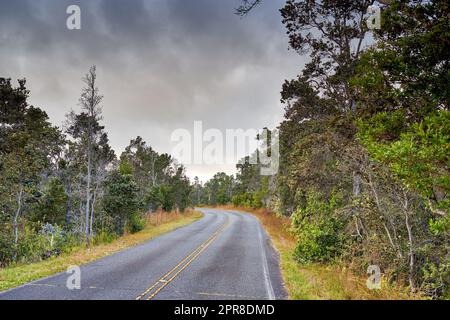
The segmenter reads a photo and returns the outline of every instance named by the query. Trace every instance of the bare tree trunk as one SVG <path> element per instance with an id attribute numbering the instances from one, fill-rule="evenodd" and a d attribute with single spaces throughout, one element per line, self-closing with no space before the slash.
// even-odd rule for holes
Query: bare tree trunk
<path id="1" fill-rule="evenodd" d="M 409 207 L 408 196 L 405 190 L 403 190 L 404 201 L 403 204 L 403 208 L 405 216 L 405 224 L 407 229 L 408 235 L 409 258 L 409 284 L 412 292 L 414 292 L 416 288 L 415 287 L 414 275 L 415 269 L 415 258 L 414 245 L 413 240 L 412 227 L 410 223 L 409 210 L 408 205 Z"/>
<path id="2" fill-rule="evenodd" d="M 93 233 L 93 229 L 94 213 L 94 208 L 96 197 L 97 196 L 93 195 L 93 200 L 91 206 L 90 220 L 89 225 L 90 234 L 92 237 Z"/>
<path id="3" fill-rule="evenodd" d="M 69 225 L 70 225 L 71 221 L 72 203 L 72 186 L 70 183 L 68 187 L 66 190 L 66 194 L 68 197 L 66 207 L 66 224 Z"/>
<path id="4" fill-rule="evenodd" d="M 155 160 L 155 156 L 156 155 L 152 154 L 152 176 L 151 174 L 152 180 L 152 187 L 155 187 L 156 183 L 155 166 L 156 158 Z"/>
<path id="5" fill-rule="evenodd" d="M 89 226 L 90 226 L 89 220 L 90 216 L 90 197 L 91 171 L 91 153 L 90 146 L 91 142 L 90 141 L 91 137 L 89 135 L 88 140 L 88 147 L 87 154 L 88 158 L 87 173 L 87 178 L 86 197 L 85 218 L 85 229 L 86 241 L 88 248 L 90 245 L 90 230 Z"/>
<path id="6" fill-rule="evenodd" d="M 363 236 L 360 230 L 359 225 L 358 219 L 356 215 L 354 216 L 356 231 L 359 237 L 363 238 Z"/>
<path id="7" fill-rule="evenodd" d="M 355 171 L 354 173 L 353 171 L 353 195 L 355 198 L 359 196 L 361 192 L 361 174 L 359 171 Z"/>
<path id="8" fill-rule="evenodd" d="M 19 193 L 17 196 L 17 208 L 16 212 L 14 216 L 13 224 L 14 232 L 14 245 L 15 249 L 13 257 L 13 261 L 16 261 L 17 257 L 17 253 L 18 237 L 18 219 L 21 213 L 22 209 L 23 188 L 21 184 Z"/>
<path id="9" fill-rule="evenodd" d="M 79 205 L 79 210 L 78 208 L 79 213 L 77 214 L 78 226 L 80 234 L 82 234 L 84 232 L 84 228 L 83 221 L 84 221 L 83 216 L 83 203 L 80 198 Z"/>
<path id="10" fill-rule="evenodd" d="M 385 222 L 383 222 L 383 226 L 385 230 L 392 248 L 397 251 L 397 254 L 399 258 L 403 258 L 403 255 L 399 246 L 396 240 L 396 236 L 394 239 L 392 236 Z M 374 185 L 371 174 L 369 172 L 369 184 L 375 199 L 375 202 L 377 206 L 379 212 L 388 220 L 389 220 L 384 213 L 384 211 L 381 205 L 378 194 Z M 391 222 L 391 226 L 393 226 L 394 233 L 396 234 L 395 229 L 392 223 Z M 394 241 L 395 238 L 395 243 Z"/>
<path id="11" fill-rule="evenodd" d="M 91 206 L 90 223 L 90 234 L 93 235 L 93 229 L 94 217 L 95 205 L 97 197 L 98 187 L 98 183 L 97 181 L 96 187 L 93 193 L 93 198 Z"/>

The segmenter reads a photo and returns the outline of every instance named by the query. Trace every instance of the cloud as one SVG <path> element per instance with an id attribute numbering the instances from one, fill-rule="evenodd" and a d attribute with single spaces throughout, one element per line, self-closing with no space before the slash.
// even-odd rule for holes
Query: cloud
<path id="1" fill-rule="evenodd" d="M 113 146 L 119 154 L 133 137 L 140 135 L 159 151 L 170 152 L 170 133 L 177 128 L 192 129 L 194 120 L 203 120 L 205 128 L 258 128 L 275 125 L 281 118 L 283 113 L 279 93 L 283 81 L 296 75 L 304 62 L 303 58 L 287 50 L 288 43 L 278 10 L 285 0 L 266 1 L 245 19 L 232 14 L 239 1 L 203 0 L 88 0 L 80 1 L 52 0 L 36 1 L 34 0 L 0 1 L 0 76 L 15 78 L 27 78 L 33 104 L 46 110 L 54 123 L 61 124 L 67 111 L 78 108 L 77 103 L 82 84 L 80 79 L 92 64 L 97 64 L 99 87 L 105 97 L 103 105 L 105 123 Z M 80 5 L 82 15 L 82 29 L 78 31 L 67 30 L 65 26 L 67 16 L 65 10 L 71 4 Z M 192 171 L 210 176 L 211 168 L 196 168 Z M 227 166 L 226 171 L 233 171 Z"/>

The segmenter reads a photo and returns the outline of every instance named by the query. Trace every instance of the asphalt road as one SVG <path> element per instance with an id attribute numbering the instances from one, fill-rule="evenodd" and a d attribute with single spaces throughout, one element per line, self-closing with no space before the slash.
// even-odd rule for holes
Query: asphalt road
<path id="1" fill-rule="evenodd" d="M 91 300 L 125 299 L 130 300 L 145 300 L 154 299 L 175 300 L 179 299 L 194 300 L 235 300 L 284 299 L 286 296 L 280 273 L 277 254 L 272 248 L 268 237 L 256 218 L 250 215 L 232 211 L 205 209 L 198 209 L 205 213 L 205 217 L 189 225 L 139 245 L 80 267 L 81 273 L 81 288 L 69 290 L 66 284 L 70 274 L 62 273 L 43 279 L 0 293 L 0 299 Z"/>

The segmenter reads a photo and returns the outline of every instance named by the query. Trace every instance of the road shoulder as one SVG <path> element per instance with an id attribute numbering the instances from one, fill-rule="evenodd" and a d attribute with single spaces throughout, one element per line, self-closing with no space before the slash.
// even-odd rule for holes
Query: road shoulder
<path id="1" fill-rule="evenodd" d="M 148 225 L 140 232 L 123 236 L 116 239 L 110 243 L 94 246 L 89 249 L 83 248 L 77 248 L 66 254 L 46 260 L 34 263 L 7 267 L 0 269 L 0 292 L 17 287 L 32 281 L 48 277 L 64 271 L 69 267 L 75 265 L 82 265 L 111 255 L 151 240 L 162 235 L 188 225 L 202 218 L 204 215 L 197 211 L 195 211 L 190 214 L 184 215 L 180 214 L 178 218 L 163 222 L 158 225 Z"/>

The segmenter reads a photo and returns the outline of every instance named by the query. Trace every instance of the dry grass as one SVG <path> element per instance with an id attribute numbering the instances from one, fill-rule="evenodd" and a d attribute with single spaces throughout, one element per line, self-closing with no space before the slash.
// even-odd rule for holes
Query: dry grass
<path id="1" fill-rule="evenodd" d="M 76 248 L 70 253 L 36 263 L 13 266 L 0 269 L 0 291 L 15 287 L 28 282 L 60 272 L 65 271 L 69 266 L 76 265 L 81 265 L 115 253 L 124 249 L 134 246 L 171 231 L 191 223 L 201 218 L 204 214 L 194 211 L 188 211 L 182 214 L 176 212 L 166 213 L 160 212 L 147 216 L 147 226 L 140 232 L 133 234 L 128 234 L 115 240 L 110 243 L 97 245 L 90 248 L 80 247 Z"/>
<path id="2" fill-rule="evenodd" d="M 366 283 L 367 277 L 358 276 L 354 275 L 349 269 L 338 265 L 323 265 L 317 264 L 305 265 L 301 265 L 296 262 L 292 254 L 296 245 L 296 240 L 294 236 L 290 231 L 290 219 L 285 217 L 278 217 L 273 213 L 265 209 L 260 209 L 254 210 L 246 208 L 236 208 L 232 206 L 222 206 L 221 208 L 240 211 L 252 214 L 258 218 L 270 236 L 274 245 L 280 256 L 280 266 L 286 288 L 289 294 L 289 299 L 300 300 L 394 300 L 419 299 L 421 296 L 411 296 L 406 288 L 399 286 L 388 285 L 386 281 L 382 281 L 382 288 L 379 290 L 368 290 Z"/>

